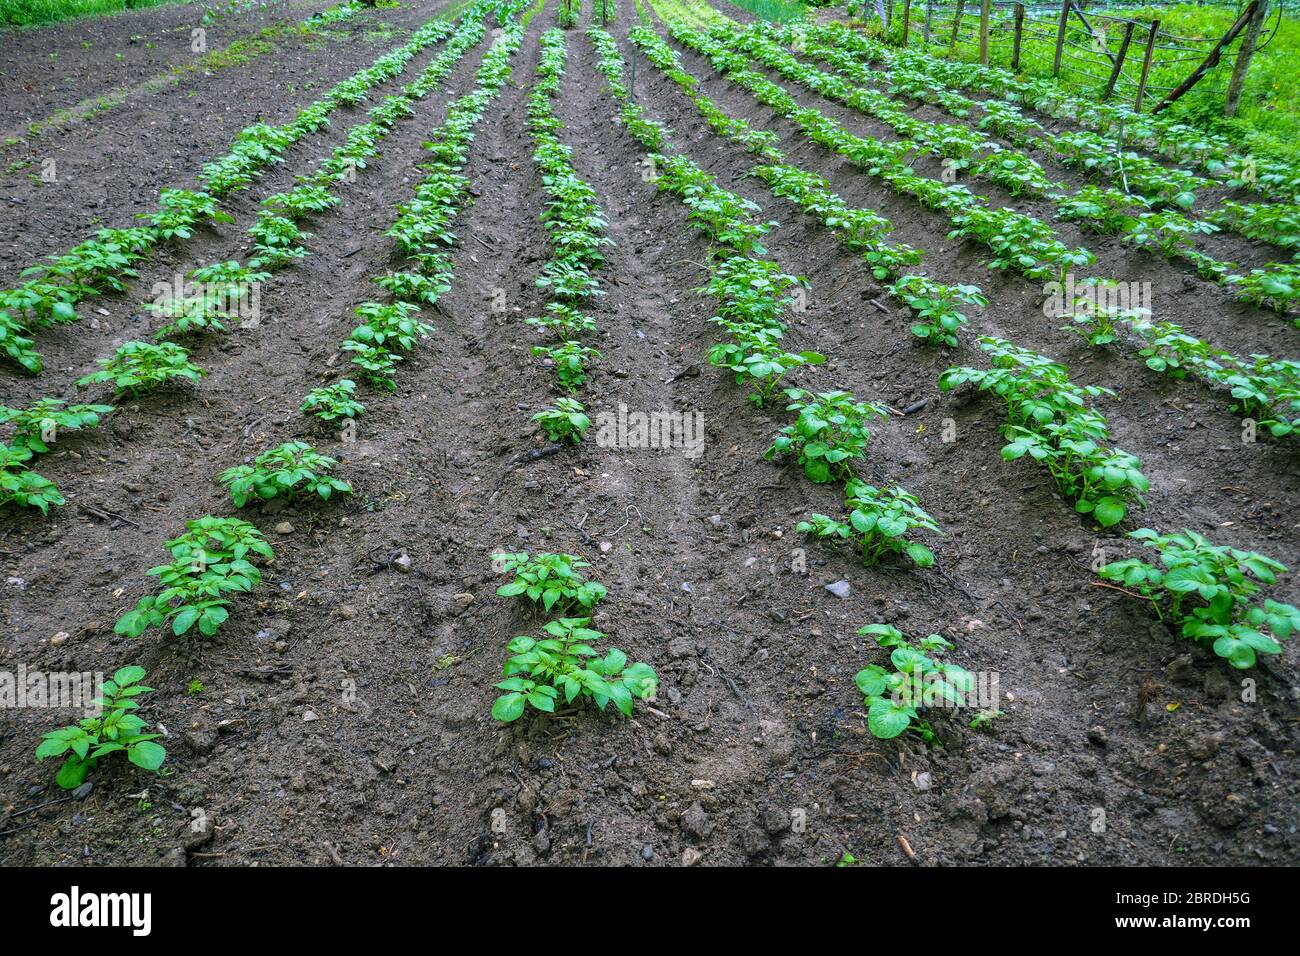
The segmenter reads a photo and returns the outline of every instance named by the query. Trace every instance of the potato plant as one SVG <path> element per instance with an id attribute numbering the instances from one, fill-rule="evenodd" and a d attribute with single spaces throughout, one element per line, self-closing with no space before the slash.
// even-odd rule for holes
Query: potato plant
<path id="1" fill-rule="evenodd" d="M 531 556 L 526 552 L 492 554 L 492 560 L 502 573 L 514 575 L 513 579 L 497 589 L 498 596 L 507 597 L 521 596 L 538 605 L 546 612 L 556 611 L 561 614 L 580 608 L 589 610 L 607 595 L 607 590 L 602 583 L 586 580 L 583 570 L 591 565 L 577 556 L 566 554 L 539 553 Z"/>
<path id="2" fill-rule="evenodd" d="M 38 454 L 49 453 L 51 444 L 56 441 L 60 432 L 97 428 L 103 416 L 114 412 L 114 406 L 99 404 L 79 404 L 69 405 L 61 399 L 41 398 L 26 409 L 17 409 L 0 406 L 0 424 L 10 423 L 15 426 L 11 444 L 16 447 L 25 447 Z"/>
<path id="3" fill-rule="evenodd" d="M 570 340 L 555 346 L 533 346 L 532 354 L 549 360 L 554 366 L 557 379 L 561 387 L 571 393 L 578 391 L 587 381 L 587 367 L 592 361 L 601 357 L 601 353 L 595 349 L 576 341 Z"/>
<path id="4" fill-rule="evenodd" d="M 65 757 L 54 781 L 64 790 L 77 790 L 102 757 L 115 752 L 124 752 L 129 763 L 149 771 L 158 771 L 166 757 L 166 748 L 155 742 L 162 734 L 149 732 L 149 726 L 137 713 L 140 696 L 152 692 L 152 688 L 139 683 L 148 675 L 142 667 L 132 666 L 118 669 L 109 680 L 103 683 L 101 696 L 94 704 L 102 709 L 99 716 L 85 718 L 72 725 L 45 734 L 35 753 L 36 761 L 42 761 L 54 757 Z"/>
<path id="5" fill-rule="evenodd" d="M 213 637 L 228 617 L 229 595 L 249 591 L 261 581 L 261 572 L 252 560 L 259 557 L 269 561 L 275 558 L 272 549 L 258 529 L 239 519 L 208 516 L 187 522 L 187 532 L 166 543 L 172 559 L 171 563 L 150 569 L 147 573 L 158 577 L 163 589 L 158 593 L 142 597 L 134 609 L 121 616 L 115 624 L 115 633 L 130 637 L 138 637 L 151 627 L 162 627 L 169 624 L 174 635 L 182 636 L 196 626 L 203 636 Z"/>
<path id="6" fill-rule="evenodd" d="M 570 441 L 574 444 L 579 444 L 591 424 L 582 404 L 575 399 L 563 397 L 556 400 L 554 407 L 547 408 L 533 416 L 532 420 L 538 423 L 550 442 L 559 443 Z"/>
<path id="7" fill-rule="evenodd" d="M 1007 404 L 1008 419 L 1001 429 L 1007 441 L 1000 454 L 1007 462 L 1026 456 L 1045 464 L 1061 492 L 1074 502 L 1077 513 L 1092 515 L 1103 528 L 1118 524 L 1133 506 L 1143 504 L 1141 495 L 1149 489 L 1149 481 L 1141 471 L 1138 458 L 1108 445 L 1110 436 L 1106 418 L 1087 404 L 1089 399 L 1114 393 L 1100 386 L 1077 386 L 1069 378 L 1067 369 L 1045 357 L 993 337 L 982 337 L 979 344 L 994 360 L 994 369 L 983 370 L 966 367 L 949 368 L 940 376 L 939 385 L 944 392 L 968 384 L 997 395 Z"/>
<path id="8" fill-rule="evenodd" d="M 207 372 L 189 361 L 189 351 L 181 346 L 172 342 L 152 343 L 134 341 L 123 344 L 110 358 L 96 360 L 102 369 L 78 380 L 76 384 L 81 386 L 110 381 L 120 395 L 141 396 L 174 379 L 199 380 Z"/>
<path id="9" fill-rule="evenodd" d="M 822 539 L 851 540 L 858 544 L 864 566 L 873 566 L 888 554 L 905 554 L 919 569 L 932 567 L 935 559 L 932 551 L 922 543 L 908 540 L 907 536 L 918 530 L 941 533 L 937 522 L 922 509 L 918 499 L 900 487 L 892 486 L 877 488 L 854 478 L 846 486 L 845 505 L 848 510 L 847 521 L 840 521 L 821 514 L 812 514 L 809 520 L 798 522 L 796 530 Z"/>
<path id="10" fill-rule="evenodd" d="M 974 676 L 958 665 L 943 662 L 939 659 L 942 654 L 953 649 L 953 645 L 939 634 L 932 634 L 913 645 L 897 628 L 887 624 L 870 624 L 859 629 L 858 634 L 872 637 L 879 646 L 889 651 L 891 669 L 875 664 L 869 665 L 856 674 L 855 681 L 867 707 L 867 724 L 872 735 L 880 739 L 892 739 L 909 730 L 916 732 L 928 743 L 934 744 L 938 739 L 932 727 L 921 715 L 927 708 L 964 705 L 974 686 Z"/>
<path id="11" fill-rule="evenodd" d="M 820 483 L 849 480 L 853 476 L 852 462 L 865 460 L 870 435 L 867 424 L 870 419 L 885 419 L 888 413 L 880 405 L 858 402 L 850 393 L 839 391 L 816 394 L 797 388 L 789 388 L 784 391 L 791 401 L 786 410 L 799 412 L 795 422 L 782 428 L 763 456 L 770 460 L 778 455 L 793 454 L 811 482 Z"/>
<path id="12" fill-rule="evenodd" d="M 261 502 L 277 498 L 291 502 L 303 495 L 316 495 L 325 501 L 335 494 L 350 494 L 353 488 L 347 481 L 330 476 L 337 463 L 336 459 L 322 454 L 305 442 L 292 441 L 257 455 L 251 465 L 239 465 L 225 470 L 218 475 L 218 481 L 229 489 L 235 507 L 242 508 L 251 501 Z"/>
<path id="13" fill-rule="evenodd" d="M 1191 529 L 1164 535 L 1145 527 L 1128 535 L 1159 552 L 1160 568 L 1137 557 L 1107 564 L 1099 569 L 1101 578 L 1119 583 L 1145 597 L 1161 619 L 1180 626 L 1182 635 L 1212 649 L 1236 669 L 1253 668 L 1259 654 L 1280 654 L 1280 643 L 1300 627 L 1300 609 L 1271 599 L 1256 601 L 1262 585 L 1273 586 L 1279 573 L 1288 570 L 1282 563 L 1257 553 L 1212 544 L 1208 539 Z"/>
<path id="14" fill-rule="evenodd" d="M 50 507 L 64 504 L 65 500 L 54 482 L 31 470 L 27 464 L 33 456 L 33 450 L 25 445 L 11 445 L 0 443 L 0 507 L 13 504 L 21 508 L 34 508 L 47 516 Z"/>
<path id="15" fill-rule="evenodd" d="M 354 398 L 356 386 L 352 380 L 344 379 L 332 385 L 312 389 L 305 398 L 301 406 L 301 411 L 315 415 L 323 421 L 332 422 L 342 418 L 351 419 L 358 417 L 365 412 L 365 406 Z"/>
<path id="16" fill-rule="evenodd" d="M 492 717 L 503 722 L 516 721 L 529 706 L 543 713 L 553 713 L 559 700 L 569 705 L 580 698 L 591 699 L 602 712 L 611 701 L 624 716 L 632 716 L 635 699 L 652 700 L 658 685 L 654 669 L 644 663 L 629 663 L 626 654 L 614 647 L 602 655 L 590 646 L 604 637 L 602 633 L 588 627 L 588 617 L 550 620 L 543 629 L 546 635 L 540 639 L 525 635 L 513 638 L 506 647 L 510 654 L 503 668 L 504 678 L 494 686 L 506 692 L 497 698 L 492 707 Z"/>

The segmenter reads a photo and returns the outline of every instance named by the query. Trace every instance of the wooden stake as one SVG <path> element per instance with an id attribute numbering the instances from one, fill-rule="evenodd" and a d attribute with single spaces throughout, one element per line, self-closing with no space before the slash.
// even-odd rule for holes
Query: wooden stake
<path id="1" fill-rule="evenodd" d="M 904 0 L 903 13 L 902 45 L 905 47 L 908 45 L 910 33 L 910 11 L 912 0 Z"/>
<path id="2" fill-rule="evenodd" d="M 991 0 L 982 0 L 980 12 L 979 36 L 980 64 L 987 67 L 989 56 L 989 23 L 991 8 Z"/>
<path id="3" fill-rule="evenodd" d="M 1162 111 L 1178 99 L 1194 86 L 1212 69 L 1219 63 L 1223 49 L 1231 43 L 1253 17 L 1259 5 L 1259 0 L 1252 0 L 1251 4 L 1246 8 L 1238 19 L 1218 42 L 1197 69 L 1164 98 L 1152 111 L 1153 115 Z"/>
<path id="4" fill-rule="evenodd" d="M 1024 3 L 1016 3 L 1014 10 L 1014 28 L 1013 49 L 1011 65 L 1011 71 L 1019 72 L 1021 48 L 1025 11 Z"/>
<path id="5" fill-rule="evenodd" d="M 1161 20 L 1157 19 L 1151 23 L 1145 48 L 1144 56 L 1135 103 L 1135 112 L 1141 113 L 1143 99 L 1149 76 L 1154 48 Z"/>
<path id="6" fill-rule="evenodd" d="M 933 0 L 927 0 L 926 5 L 924 27 L 924 35 L 923 37 L 925 45 L 929 45 L 931 38 L 931 31 L 933 7 Z"/>
<path id="7" fill-rule="evenodd" d="M 1118 53 L 1114 60 L 1113 67 L 1101 99 L 1105 102 L 1112 94 L 1116 83 L 1120 75 L 1122 66 L 1131 42 L 1136 25 L 1135 21 L 1129 21 L 1126 25 L 1124 36 Z"/>
<path id="8" fill-rule="evenodd" d="M 1052 74 L 1054 78 L 1059 76 L 1061 67 L 1064 43 L 1071 4 L 1071 0 L 1063 0 L 1059 21 L 1057 38 L 1055 47 Z"/>
<path id="9" fill-rule="evenodd" d="M 1243 38 L 1227 90 L 1223 114 L 1228 118 L 1236 115 L 1247 72 L 1261 31 L 1268 14 L 1269 0 L 1261 0 Z"/>

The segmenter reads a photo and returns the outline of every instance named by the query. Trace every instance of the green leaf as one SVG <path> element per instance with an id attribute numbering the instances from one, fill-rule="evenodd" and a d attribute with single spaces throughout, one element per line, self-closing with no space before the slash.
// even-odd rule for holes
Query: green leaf
<path id="1" fill-rule="evenodd" d="M 166 756 L 165 748 L 151 741 L 145 741 L 132 744 L 128 748 L 128 760 L 133 764 L 147 770 L 156 771 L 162 764 Z"/>
<path id="2" fill-rule="evenodd" d="M 497 698 L 492 708 L 492 716 L 499 721 L 506 722 L 514 721 L 522 715 L 525 709 L 526 699 L 521 693 L 510 693 Z"/>
<path id="3" fill-rule="evenodd" d="M 911 722 L 911 714 L 909 709 L 896 705 L 887 698 L 879 697 L 870 704 L 868 711 L 868 728 L 873 735 L 880 739 L 891 739 L 900 735 L 906 731 Z"/>

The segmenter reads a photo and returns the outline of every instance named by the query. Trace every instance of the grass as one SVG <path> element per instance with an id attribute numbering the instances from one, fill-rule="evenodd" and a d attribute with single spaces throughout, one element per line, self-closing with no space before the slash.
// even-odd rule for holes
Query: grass
<path id="1" fill-rule="evenodd" d="M 30 26 L 46 24 L 88 16 L 110 16 L 132 9 L 152 7 L 180 1 L 176 0 L 0 0 L 0 26 Z"/>
<path id="2" fill-rule="evenodd" d="M 747 11 L 761 19 L 778 23 L 785 23 L 803 19 L 806 14 L 806 8 L 803 3 L 787 0 L 727 0 L 731 5 Z"/>

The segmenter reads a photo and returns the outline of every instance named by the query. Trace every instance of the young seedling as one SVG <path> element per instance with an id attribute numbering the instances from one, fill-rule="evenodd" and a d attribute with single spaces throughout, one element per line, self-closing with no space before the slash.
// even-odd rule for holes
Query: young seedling
<path id="1" fill-rule="evenodd" d="M 1247 669 L 1255 665 L 1258 654 L 1280 654 L 1282 641 L 1300 628 L 1300 609 L 1268 598 L 1258 605 L 1254 600 L 1262 585 L 1275 585 L 1278 573 L 1288 570 L 1284 564 L 1259 554 L 1211 544 L 1205 537 L 1191 530 L 1163 535 L 1145 527 L 1128 535 L 1159 552 L 1161 568 L 1136 558 L 1105 564 L 1099 571 L 1101 578 L 1121 584 L 1148 599 L 1160 618 L 1182 626 L 1182 636 L 1212 647 L 1217 655 L 1226 659 L 1234 668 Z"/>
<path id="2" fill-rule="evenodd" d="M 332 385 L 314 389 L 309 392 L 301 405 L 301 412 L 314 414 L 323 421 L 332 422 L 342 418 L 352 419 L 364 413 L 366 407 L 354 398 L 356 384 L 347 378 Z"/>
<path id="3" fill-rule="evenodd" d="M 963 305 L 987 306 L 988 302 L 976 285 L 946 286 L 925 276 L 908 275 L 902 277 L 889 288 L 891 293 L 907 302 L 919 321 L 911 327 L 912 333 L 929 345 L 944 345 L 955 348 L 958 344 L 957 331 L 968 321 L 959 308 Z"/>
<path id="4" fill-rule="evenodd" d="M 113 406 L 96 404 L 81 404 L 68 406 L 60 399 L 42 398 L 26 409 L 14 409 L 0 406 L 0 423 L 10 422 L 16 426 L 11 444 L 16 447 L 25 447 L 38 454 L 48 453 L 60 432 L 97 428 L 100 422 L 100 416 L 108 414 L 114 410 Z"/>
<path id="5" fill-rule="evenodd" d="M 165 760 L 166 748 L 154 742 L 161 734 L 148 732 L 148 724 L 134 712 L 139 706 L 136 698 L 153 690 L 139 683 L 148 675 L 143 668 L 133 666 L 120 669 L 102 686 L 102 697 L 93 703 L 102 709 L 101 716 L 82 719 L 76 724 L 45 734 L 35 753 L 38 762 L 51 757 L 66 756 L 55 778 L 57 785 L 66 790 L 74 790 L 80 786 L 101 757 L 114 752 L 125 752 L 129 762 L 145 770 L 157 771 Z"/>
<path id="6" fill-rule="evenodd" d="M 0 507 L 10 504 L 38 509 L 45 516 L 51 506 L 63 505 L 65 501 L 54 482 L 29 469 L 26 464 L 33 456 L 33 451 L 25 446 L 12 446 L 0 443 Z"/>
<path id="7" fill-rule="evenodd" d="M 606 596 L 607 588 L 597 581 L 587 581 L 581 569 L 591 567 L 590 563 L 570 554 L 539 553 L 531 557 L 527 552 L 493 554 L 492 561 L 506 574 L 514 573 L 514 579 L 498 588 L 496 593 L 501 597 L 524 596 L 547 612 L 554 610 L 562 614 L 578 607 L 589 610 Z"/>
<path id="8" fill-rule="evenodd" d="M 632 716 L 634 698 L 653 699 L 657 685 L 656 672 L 646 663 L 629 664 L 626 654 L 613 647 L 603 657 L 590 646 L 604 637 L 601 632 L 587 627 L 588 617 L 554 619 L 544 626 L 547 637 L 517 636 L 506 645 L 510 655 L 504 666 L 504 679 L 494 686 L 506 692 L 493 703 L 492 717 L 506 723 L 518 719 L 528 706 L 545 713 L 553 713 L 561 696 L 567 705 L 581 697 L 591 699 L 602 712 L 611 701 L 624 716 Z"/>
<path id="9" fill-rule="evenodd" d="M 809 521 L 799 522 L 795 530 L 822 538 L 855 540 L 859 546 L 865 566 L 875 565 L 887 554 L 905 553 L 918 568 L 931 568 L 935 559 L 932 551 L 922 543 L 907 540 L 905 536 L 917 529 L 941 533 L 937 522 L 920 507 L 918 499 L 897 485 L 879 489 L 852 478 L 846 486 L 846 506 L 849 510 L 848 521 L 838 521 L 822 514 L 813 514 Z"/>
<path id="10" fill-rule="evenodd" d="M 207 372 L 189 361 L 189 351 L 178 344 L 167 342 L 155 344 L 133 341 L 122 345 L 111 358 L 97 360 L 101 370 L 79 379 L 76 384 L 80 386 L 103 382 L 112 382 L 119 395 L 126 394 L 134 397 L 150 392 L 171 379 L 182 378 L 197 382 Z"/>
<path id="11" fill-rule="evenodd" d="M 277 497 L 291 502 L 301 494 L 315 494 L 327 501 L 334 493 L 347 494 L 353 490 L 350 483 L 328 475 L 338 463 L 335 459 L 321 454 L 306 442 L 287 442 L 257 456 L 252 465 L 240 465 L 227 469 L 218 476 L 218 481 L 229 488 L 234 505 L 241 509 L 251 500 L 266 501 Z"/>
<path id="12" fill-rule="evenodd" d="M 786 410 L 800 412 L 796 422 L 782 428 L 763 456 L 769 460 L 780 454 L 794 454 L 809 479 L 817 483 L 826 483 L 834 479 L 847 480 L 853 476 L 851 462 L 865 459 L 866 447 L 870 437 L 867 422 L 871 418 L 885 419 L 887 411 L 879 405 L 857 402 L 849 392 L 837 391 L 816 394 L 797 388 L 787 388 L 784 393 L 792 400 Z"/>
<path id="13" fill-rule="evenodd" d="M 602 357 L 598 350 L 582 345 L 576 341 L 571 340 L 554 347 L 542 346 L 533 346 L 532 354 L 543 357 L 553 363 L 559 383 L 566 391 L 575 392 L 585 384 L 587 376 L 587 364 Z"/>
<path id="14" fill-rule="evenodd" d="M 539 423 L 551 443 L 562 443 L 567 440 L 578 445 L 591 423 L 582 404 L 575 399 L 563 397 L 556 400 L 555 406 L 533 415 L 532 420 Z"/>
<path id="15" fill-rule="evenodd" d="M 213 636 L 228 617 L 229 593 L 249 591 L 261 581 L 261 572 L 250 560 L 256 555 L 271 561 L 275 556 L 258 528 L 239 519 L 208 516 L 187 522 L 187 532 L 166 544 L 173 558 L 172 563 L 149 569 L 148 574 L 157 576 L 164 587 L 158 594 L 142 596 L 135 609 L 121 616 L 114 626 L 115 633 L 130 637 L 138 637 L 151 627 L 161 627 L 170 622 L 173 634 L 180 637 L 196 625 L 203 636 Z"/>
<path id="16" fill-rule="evenodd" d="M 546 306 L 547 315 L 527 318 L 525 322 L 530 325 L 551 330 L 561 342 L 576 340 L 578 335 L 594 331 L 596 327 L 595 321 L 571 306 L 553 301 Z"/>
<path id="17" fill-rule="evenodd" d="M 858 672 L 855 681 L 867 707 L 868 730 L 878 739 L 892 739 L 910 729 L 918 732 L 927 743 L 935 743 L 937 738 L 929 723 L 920 719 L 920 711 L 933 706 L 962 706 L 974 685 L 974 677 L 958 665 L 939 662 L 939 656 L 954 646 L 940 635 L 931 634 L 913 646 L 896 627 L 885 624 L 870 624 L 859 629 L 858 634 L 871 636 L 880 647 L 890 650 L 891 670 L 872 664 Z"/>

